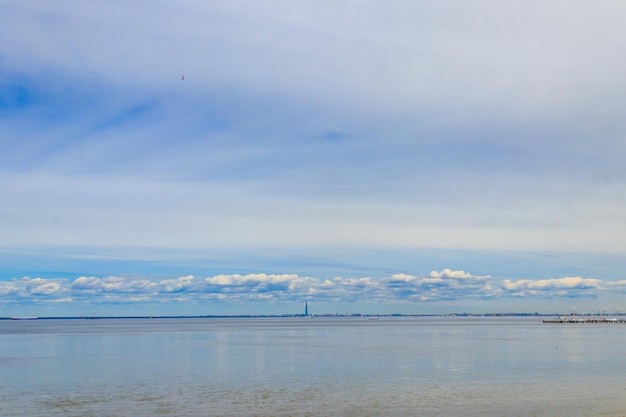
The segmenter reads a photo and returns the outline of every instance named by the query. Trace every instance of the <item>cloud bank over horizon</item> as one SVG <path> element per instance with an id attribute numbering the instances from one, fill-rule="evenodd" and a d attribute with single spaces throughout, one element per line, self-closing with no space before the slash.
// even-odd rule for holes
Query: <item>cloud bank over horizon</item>
<path id="1" fill-rule="evenodd" d="M 405 274 L 395 274 L 378 280 L 370 277 L 321 279 L 293 274 L 223 274 L 207 277 L 184 276 L 164 279 L 126 276 L 81 276 L 74 279 L 62 278 L 37 278 L 23 277 L 0 283 L 0 304 L 5 308 L 11 305 L 41 305 L 61 303 L 72 303 L 91 307 L 122 304 L 167 304 L 188 303 L 204 305 L 227 304 L 243 305 L 284 304 L 307 302 L 329 304 L 341 302 L 380 304 L 387 307 L 400 304 L 407 305 L 424 303 L 428 305 L 458 301 L 473 301 L 518 298 L 534 299 L 585 298 L 595 299 L 604 292 L 616 290 L 623 294 L 626 290 L 625 281 L 606 281 L 592 278 L 568 277 L 538 280 L 497 280 L 489 276 L 475 276 L 467 272 L 444 269 L 421 277 Z"/>

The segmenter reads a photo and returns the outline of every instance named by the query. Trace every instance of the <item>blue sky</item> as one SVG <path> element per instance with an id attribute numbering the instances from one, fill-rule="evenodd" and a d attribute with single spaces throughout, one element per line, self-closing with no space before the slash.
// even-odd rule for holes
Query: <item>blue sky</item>
<path id="1" fill-rule="evenodd" d="M 624 119 L 626 88 L 622 2 L 553 1 L 549 2 L 453 1 L 330 2 L 82 1 L 0 1 L 0 108 L 0 314 L 72 315 L 92 311 L 102 314 L 251 314 L 300 312 L 306 300 L 319 312 L 414 313 L 520 311 L 623 311 L 626 292 L 626 147 Z"/>

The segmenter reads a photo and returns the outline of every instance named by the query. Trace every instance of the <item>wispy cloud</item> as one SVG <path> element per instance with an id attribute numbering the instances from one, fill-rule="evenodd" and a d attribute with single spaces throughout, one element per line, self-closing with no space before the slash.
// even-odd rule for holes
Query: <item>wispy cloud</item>
<path id="1" fill-rule="evenodd" d="M 143 251 L 204 251 L 209 256 L 225 247 L 283 251 L 296 248 L 411 250 L 446 249 L 623 254 L 626 250 L 626 181 L 623 110 L 626 91 L 622 3 L 555 0 L 548 4 L 454 1 L 450 3 L 397 1 L 295 2 L 195 2 L 157 3 L 142 0 L 124 3 L 59 1 L 53 3 L 0 1 L 0 38 L 12 41 L 0 43 L 0 197 L 0 249 L 5 251 L 86 246 L 102 252 L 122 246 Z M 593 292 L 595 288 L 530 288 L 519 281 L 501 282 L 439 271 L 434 276 L 343 279 L 309 287 L 311 294 L 387 299 L 391 297 L 430 300 L 455 299 L 457 287 L 476 300 L 507 294 Z M 113 270 L 63 289 L 108 294 L 125 285 L 105 276 L 124 272 Z M 248 280 L 204 292 L 228 298 L 239 288 L 257 287 L 257 298 L 276 293 L 284 283 Z M 128 293 L 150 298 L 147 287 L 160 285 L 153 278 Z M 575 275 L 564 267 L 561 276 Z"/>

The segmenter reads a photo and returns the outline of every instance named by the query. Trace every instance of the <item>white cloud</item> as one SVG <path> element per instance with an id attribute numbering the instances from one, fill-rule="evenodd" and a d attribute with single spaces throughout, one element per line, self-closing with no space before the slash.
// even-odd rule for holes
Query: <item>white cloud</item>
<path id="1" fill-rule="evenodd" d="M 156 288 L 157 284 L 147 279 L 128 278 L 111 276 L 102 278 L 96 277 L 80 277 L 73 281 L 71 288 L 78 291 L 85 291 L 91 293 L 98 292 L 119 293 L 150 292 Z"/>
<path id="2" fill-rule="evenodd" d="M 461 270 L 459 271 L 453 271 L 449 269 L 444 269 L 440 271 L 432 271 L 429 276 L 431 278 L 448 278 L 463 279 L 467 278 L 470 279 L 475 277 L 473 275 Z"/>
<path id="3" fill-rule="evenodd" d="M 103 290 L 102 279 L 95 277 L 79 277 L 73 281 L 72 286 L 71 284 L 72 289 L 91 292 L 95 292 Z"/>
<path id="4" fill-rule="evenodd" d="M 0 302 L 9 303 L 14 303 L 23 300 L 27 301 L 32 300 L 39 300 L 44 302 L 49 301 L 53 301 L 62 297 L 67 293 L 68 289 L 66 284 L 68 280 L 62 279 L 51 279 L 24 277 L 23 278 L 0 282 Z"/>
<path id="5" fill-rule="evenodd" d="M 180 277 L 176 279 L 163 280 L 157 283 L 164 292 L 183 292 L 194 287 L 194 276 L 186 276 L 184 277 Z"/>
<path id="6" fill-rule="evenodd" d="M 507 293 L 514 296 L 532 296 L 537 295 L 553 297 L 590 297 L 597 296 L 598 292 L 604 289 L 604 284 L 611 285 L 610 282 L 604 282 L 598 279 L 575 277 L 566 277 L 562 278 L 537 280 L 520 280 L 512 281 L 507 279 L 502 282 L 502 289 Z"/>
<path id="7" fill-rule="evenodd" d="M 62 289 L 59 282 L 45 282 L 31 288 L 30 293 L 34 295 L 49 295 L 58 293 Z"/>
<path id="8" fill-rule="evenodd" d="M 63 285 L 63 280 L 57 279 L 49 279 L 25 277 L 21 279 L 13 281 L 14 286 L 18 289 L 21 294 L 40 295 L 44 296 L 51 295 L 64 291 Z"/>
<path id="9" fill-rule="evenodd" d="M 18 289 L 14 282 L 10 282 L 0 281 L 0 294 L 1 296 L 5 296 L 13 292 L 16 292 Z"/>

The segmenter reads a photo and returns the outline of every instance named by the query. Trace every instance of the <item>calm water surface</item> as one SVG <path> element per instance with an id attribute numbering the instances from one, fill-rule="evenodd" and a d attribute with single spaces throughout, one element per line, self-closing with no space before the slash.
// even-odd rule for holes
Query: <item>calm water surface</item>
<path id="1" fill-rule="evenodd" d="M 0 416 L 453 416 L 626 416 L 626 325 L 544 325 L 539 318 L 458 318 L 385 318 L 375 321 L 362 318 L 184 319 L 131 319 L 0 321 Z"/>

